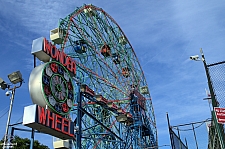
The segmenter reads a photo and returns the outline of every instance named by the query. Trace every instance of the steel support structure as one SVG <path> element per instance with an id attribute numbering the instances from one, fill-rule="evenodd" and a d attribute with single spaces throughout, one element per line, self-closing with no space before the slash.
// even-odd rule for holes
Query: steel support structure
<path id="1" fill-rule="evenodd" d="M 82 134 L 82 127 L 81 123 L 82 117 L 82 109 L 81 111 L 82 105 L 82 97 L 80 91 L 80 83 L 77 83 L 78 89 L 77 104 L 78 102 L 77 113 L 77 124 L 78 128 L 77 137 L 77 149 L 81 149 L 81 142 L 82 138 L 81 140 Z"/>
<path id="2" fill-rule="evenodd" d="M 217 100 L 216 101 L 216 96 L 214 91 L 213 86 L 211 79 L 210 72 L 209 74 L 209 70 L 208 66 L 209 67 L 206 62 L 202 49 L 200 49 L 200 54 L 201 52 L 202 59 L 204 66 L 205 71 L 208 83 L 209 90 L 211 95 L 213 110 L 212 115 L 212 119 L 215 125 L 216 130 L 219 140 L 221 149 L 224 149 L 225 147 L 224 137 L 224 133 L 221 124 L 218 123 L 215 115 L 214 108 L 214 107 L 218 107 L 219 106 Z"/>
<path id="3" fill-rule="evenodd" d="M 146 112 L 144 108 L 139 104 L 138 100 L 140 100 L 139 98 L 132 94 L 131 93 L 130 106 L 130 111 L 132 115 L 133 119 L 133 123 L 129 126 L 129 128 L 131 131 L 130 136 L 132 136 L 131 140 L 133 140 L 132 147 L 136 149 L 138 149 L 147 148 L 155 146 L 156 149 L 157 144 L 153 142 L 156 142 L 152 136 L 152 131 L 150 125 L 150 123 L 146 114 Z"/>
<path id="4" fill-rule="evenodd" d="M 75 147 L 76 149 L 93 148 L 107 148 L 107 145 L 109 148 L 113 148 L 113 144 L 119 144 L 116 146 L 118 146 L 124 143 L 122 138 L 115 133 L 112 129 L 114 129 L 109 127 L 110 123 L 105 121 L 104 122 L 104 117 L 103 118 L 99 117 L 100 116 L 104 116 L 105 115 L 102 113 L 98 113 L 99 115 L 97 115 L 95 105 L 88 105 L 88 102 L 94 100 L 91 96 L 88 99 L 86 95 L 80 91 L 80 85 L 81 84 L 77 83 L 77 106 L 76 104 L 77 112 L 77 117 L 75 120 L 75 124 L 78 129 L 77 130 L 76 134 Z M 98 104 L 99 108 L 97 109 L 103 108 L 101 109 L 105 109 L 99 105 Z"/>

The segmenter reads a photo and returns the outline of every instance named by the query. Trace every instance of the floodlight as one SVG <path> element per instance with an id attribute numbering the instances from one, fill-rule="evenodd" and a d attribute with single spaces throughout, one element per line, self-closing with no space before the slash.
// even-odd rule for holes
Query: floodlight
<path id="1" fill-rule="evenodd" d="M 6 96 L 10 96 L 11 93 L 10 102 L 10 106 L 9 110 L 7 123 L 6 126 L 6 130 L 4 138 L 3 148 L 6 148 L 5 144 L 7 144 L 8 131 L 11 117 L 12 108 L 15 94 L 15 90 L 20 87 L 21 87 L 22 83 L 23 83 L 22 74 L 21 75 L 20 71 L 15 71 L 17 72 L 14 72 L 8 75 L 8 77 L 11 83 L 15 84 L 20 83 L 20 85 L 19 86 L 15 86 L 12 88 L 10 88 L 10 85 L 6 83 L 3 79 L 0 78 L 0 89 L 1 87 L 4 91 L 7 87 L 8 89 L 8 90 L 5 94 Z"/>
<path id="2" fill-rule="evenodd" d="M 2 78 L 0 78 L 0 88 L 4 90 L 7 88 L 8 88 L 8 86 Z"/>
<path id="3" fill-rule="evenodd" d="M 8 77 L 11 83 L 16 84 L 23 81 L 22 77 L 22 73 L 21 75 L 20 71 L 15 71 L 17 72 L 14 72 L 8 75 Z"/>
<path id="4" fill-rule="evenodd" d="M 191 61 L 192 60 L 199 61 L 199 56 L 197 55 L 193 55 L 195 56 L 190 56 Z"/>
<path id="5" fill-rule="evenodd" d="M 0 84 L 3 84 L 4 82 L 4 81 L 1 77 L 0 79 Z"/>

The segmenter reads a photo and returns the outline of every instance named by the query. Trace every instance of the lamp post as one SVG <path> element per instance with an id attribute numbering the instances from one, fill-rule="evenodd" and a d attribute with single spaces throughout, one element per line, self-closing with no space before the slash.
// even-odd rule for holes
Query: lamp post
<path id="1" fill-rule="evenodd" d="M 4 138 L 3 149 L 7 148 L 8 136 L 8 131 L 10 123 L 11 116 L 13 104 L 14 99 L 15 95 L 15 92 L 16 88 L 22 87 L 21 86 L 23 82 L 22 76 L 20 72 L 21 71 L 18 71 L 14 72 L 8 75 L 8 77 L 11 83 L 15 84 L 19 83 L 19 86 L 15 86 L 12 88 L 9 87 L 11 86 L 4 82 L 0 77 L 0 85 L 1 89 L 5 90 L 7 87 L 9 91 L 6 92 L 6 96 L 9 96 L 11 92 L 10 103 L 10 107 L 9 111 L 8 116 L 6 127 L 6 130 Z"/>
<path id="2" fill-rule="evenodd" d="M 215 93 L 214 92 L 212 83 L 211 78 L 209 71 L 209 69 L 206 62 L 203 52 L 202 48 L 201 47 L 200 51 L 202 59 L 200 60 L 198 55 L 192 56 L 189 58 L 192 60 L 198 61 L 202 61 L 204 66 L 205 71 L 208 83 L 209 90 L 211 95 L 212 105 L 213 109 L 212 114 L 212 119 L 215 125 L 218 136 L 219 137 L 220 147 L 224 149 L 225 147 L 223 136 L 223 133 L 220 127 L 220 124 L 218 124 L 215 114 L 214 109 L 214 107 L 218 107 L 219 106 L 217 101 L 215 97 Z"/>

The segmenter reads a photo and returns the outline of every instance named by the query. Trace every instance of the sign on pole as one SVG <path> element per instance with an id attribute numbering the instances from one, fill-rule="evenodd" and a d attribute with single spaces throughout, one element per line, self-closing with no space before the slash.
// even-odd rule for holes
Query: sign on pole
<path id="1" fill-rule="evenodd" d="M 214 109 L 217 120 L 218 123 L 223 124 L 225 123 L 225 108 L 214 107 Z"/>

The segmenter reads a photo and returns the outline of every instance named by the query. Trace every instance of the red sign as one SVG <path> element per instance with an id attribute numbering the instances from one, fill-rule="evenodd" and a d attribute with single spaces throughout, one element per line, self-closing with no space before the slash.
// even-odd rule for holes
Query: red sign
<path id="1" fill-rule="evenodd" d="M 76 74 L 76 62 L 70 57 L 62 51 L 58 50 L 55 45 L 53 45 L 49 42 L 48 41 L 45 37 L 44 40 L 44 47 L 43 51 L 47 54 L 52 58 L 59 62 L 68 69 L 68 70 L 74 74 Z"/>
<path id="2" fill-rule="evenodd" d="M 217 120 L 218 123 L 224 124 L 225 122 L 225 108 L 223 108 L 215 107 L 214 109 Z"/>
<path id="3" fill-rule="evenodd" d="M 47 109 L 44 108 L 37 105 L 30 105 L 32 106 L 25 107 L 24 112 L 23 123 L 24 125 L 35 129 L 43 133 L 49 134 L 56 137 L 63 139 L 69 139 L 74 138 L 74 123 L 70 120 L 57 114 L 52 112 Z"/>

